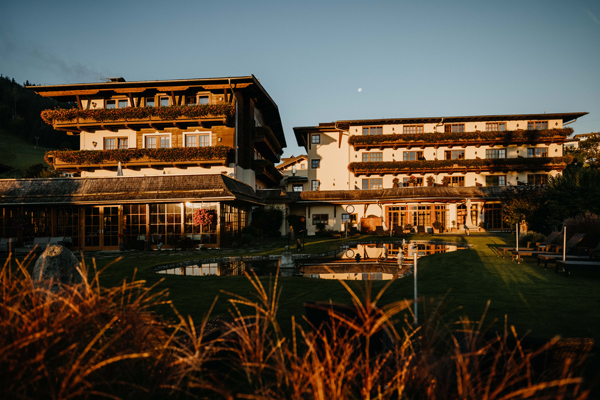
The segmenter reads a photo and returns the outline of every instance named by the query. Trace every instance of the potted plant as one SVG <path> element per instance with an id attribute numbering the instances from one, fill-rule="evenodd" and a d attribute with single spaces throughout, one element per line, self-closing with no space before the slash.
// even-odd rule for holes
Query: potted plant
<path id="1" fill-rule="evenodd" d="M 433 176 L 429 176 L 428 178 L 427 176 L 426 183 L 427 181 L 427 186 L 434 186 L 434 180 Z"/>
<path id="2" fill-rule="evenodd" d="M 212 224 L 213 220 L 213 214 L 211 214 L 209 210 L 202 208 L 204 209 L 197 209 L 194 214 L 193 218 L 193 222 L 194 226 L 200 226 L 200 243 L 198 249 L 202 250 L 203 246 L 202 242 L 204 226 Z"/>
<path id="3" fill-rule="evenodd" d="M 399 188 L 400 186 L 399 180 L 398 178 L 394 178 L 392 181 L 393 185 L 393 188 Z"/>
<path id="4" fill-rule="evenodd" d="M 482 220 L 478 225 L 480 231 L 485 231 L 485 224 Z"/>
<path id="5" fill-rule="evenodd" d="M 445 187 L 449 186 L 450 182 L 450 178 L 446 176 L 442 180 L 442 186 L 446 186 Z"/>
<path id="6" fill-rule="evenodd" d="M 438 221 L 434 221 L 432 225 L 433 227 L 434 233 L 441 233 L 443 229 L 443 227 L 442 223 Z"/>
<path id="7" fill-rule="evenodd" d="M 408 186 L 415 186 L 416 184 L 416 180 L 415 176 L 411 176 L 408 181 Z"/>
<path id="8" fill-rule="evenodd" d="M 456 232 L 457 230 L 456 225 L 456 221 L 454 220 L 451 221 L 452 227 L 452 232 Z"/>

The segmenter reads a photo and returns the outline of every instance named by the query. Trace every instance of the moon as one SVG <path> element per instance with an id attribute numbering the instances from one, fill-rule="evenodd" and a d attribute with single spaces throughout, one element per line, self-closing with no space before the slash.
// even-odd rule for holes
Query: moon
<path id="1" fill-rule="evenodd" d="M 358 88 L 358 92 L 362 92 L 362 88 Z"/>

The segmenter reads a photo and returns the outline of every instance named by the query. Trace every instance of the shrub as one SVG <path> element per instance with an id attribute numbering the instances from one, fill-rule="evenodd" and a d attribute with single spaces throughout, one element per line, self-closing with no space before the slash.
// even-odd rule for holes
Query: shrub
<path id="1" fill-rule="evenodd" d="M 588 212 L 586 212 L 575 217 L 566 219 L 564 223 L 567 227 L 567 239 L 574 235 L 576 233 L 582 233 L 586 234 L 581 243 L 584 246 L 591 247 L 595 246 L 600 238 L 600 218 L 598 215 Z"/>
<path id="2" fill-rule="evenodd" d="M 528 243 L 532 243 L 534 245 L 539 242 L 543 242 L 546 238 L 546 236 L 540 233 L 534 232 L 530 232 L 524 235 L 523 235 L 519 238 L 519 242 L 521 246 L 527 246 Z"/>
<path id="3" fill-rule="evenodd" d="M 281 209 L 272 206 L 268 206 L 263 208 L 259 208 L 253 211 L 251 226 L 263 230 L 266 235 L 273 237 L 281 235 L 280 229 L 283 222 L 283 213 Z"/>

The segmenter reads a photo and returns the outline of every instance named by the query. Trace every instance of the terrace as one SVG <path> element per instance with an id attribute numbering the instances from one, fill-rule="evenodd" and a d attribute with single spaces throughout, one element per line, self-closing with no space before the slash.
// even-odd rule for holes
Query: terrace
<path id="1" fill-rule="evenodd" d="M 354 135 L 349 138 L 349 144 L 353 146 L 355 150 L 362 149 L 368 150 L 375 148 L 379 149 L 390 148 L 396 149 L 401 148 L 409 149 L 415 147 L 421 148 L 430 147 L 438 148 L 442 146 L 450 148 L 472 146 L 479 147 L 483 145 L 489 146 L 515 144 L 520 145 L 533 144 L 550 144 L 555 143 L 560 144 L 564 143 L 567 137 L 574 132 L 570 127 L 561 129 L 537 130 L 498 131 L 490 132 L 457 132 L 380 135 Z"/>
<path id="2" fill-rule="evenodd" d="M 121 162 L 121 167 L 130 169 L 176 167 L 185 168 L 192 166 L 199 166 L 208 167 L 214 165 L 228 165 L 233 149 L 226 146 L 208 146 L 206 147 L 168 148 L 150 149 L 127 149 L 105 150 L 66 150 L 50 151 L 45 154 L 45 159 L 48 164 L 54 166 L 55 170 L 74 172 L 101 169 L 116 170 Z"/>
<path id="3" fill-rule="evenodd" d="M 562 171 L 572 161 L 572 157 L 567 156 L 563 157 L 510 158 L 500 159 L 435 160 L 409 161 L 375 162 L 353 162 L 348 165 L 348 169 L 357 176 L 365 176 L 391 174 L 396 175 L 417 173 L 421 174 L 428 173 L 449 173 L 486 172 L 533 171 L 551 171 L 555 170 Z"/>
<path id="4" fill-rule="evenodd" d="M 234 125 L 235 106 L 227 103 L 214 104 L 191 105 L 183 106 L 178 105 L 163 107 L 130 107 L 118 109 L 92 109 L 84 110 L 75 108 L 69 109 L 44 110 L 41 114 L 43 120 L 58 130 L 64 130 L 71 134 L 76 134 L 82 131 L 93 132 L 100 130 L 117 131 L 121 129 L 129 129 L 137 131 L 141 129 L 148 128 L 160 130 L 168 127 L 183 128 L 200 125 L 208 127 L 217 124 Z"/>

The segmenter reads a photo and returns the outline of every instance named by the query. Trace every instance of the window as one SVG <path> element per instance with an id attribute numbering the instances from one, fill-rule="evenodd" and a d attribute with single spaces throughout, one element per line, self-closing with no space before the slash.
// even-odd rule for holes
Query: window
<path id="1" fill-rule="evenodd" d="M 548 128 L 548 121 L 531 121 L 533 122 L 528 122 L 528 126 L 527 129 L 530 130 L 547 130 Z"/>
<path id="2" fill-rule="evenodd" d="M 312 159 L 311 162 L 311 167 L 312 169 L 316 169 L 320 168 L 320 159 Z"/>
<path id="3" fill-rule="evenodd" d="M 327 225 L 328 223 L 328 214 L 313 214 L 313 225 L 319 224 L 323 224 Z"/>
<path id="4" fill-rule="evenodd" d="M 293 192 L 302 192 L 303 190 L 303 185 L 301 184 L 293 184 L 292 189 Z"/>
<path id="5" fill-rule="evenodd" d="M 154 107 L 155 105 L 155 101 L 154 97 L 147 97 L 145 100 L 146 107 Z"/>
<path id="6" fill-rule="evenodd" d="M 411 161 L 422 160 L 424 159 L 422 151 L 406 151 L 404 152 L 403 153 L 403 161 Z"/>
<path id="7" fill-rule="evenodd" d="M 362 132 L 363 135 L 381 135 L 383 134 L 382 130 L 382 126 L 374 126 L 370 127 L 363 127 Z"/>
<path id="8" fill-rule="evenodd" d="M 311 190 L 314 191 L 318 191 L 320 187 L 320 181 L 318 180 L 312 180 L 311 183 Z"/>
<path id="9" fill-rule="evenodd" d="M 357 222 L 357 214 L 354 214 L 342 213 L 342 217 L 341 222 L 344 223 L 356 224 Z"/>
<path id="10" fill-rule="evenodd" d="M 450 151 L 445 151 L 445 159 L 447 160 L 451 160 L 464 159 L 465 157 L 465 151 L 463 150 L 452 150 Z"/>
<path id="11" fill-rule="evenodd" d="M 314 144 L 321 144 L 321 135 L 319 134 L 312 134 L 311 137 L 311 143 Z"/>
<path id="12" fill-rule="evenodd" d="M 465 128 L 464 123 L 462 124 L 446 124 L 444 127 L 444 132 L 448 133 L 451 132 L 464 132 L 465 130 Z"/>
<path id="13" fill-rule="evenodd" d="M 145 139 L 145 148 L 170 148 L 170 136 L 166 135 L 154 135 L 152 136 L 146 136 Z"/>
<path id="14" fill-rule="evenodd" d="M 407 125 L 403 127 L 403 133 L 406 134 L 412 134 L 423 133 L 423 125 Z"/>
<path id="15" fill-rule="evenodd" d="M 548 149 L 546 148 L 528 148 L 527 151 L 527 156 L 528 158 L 537 157 L 547 157 L 547 153 Z"/>
<path id="16" fill-rule="evenodd" d="M 527 184 L 530 185 L 539 185 L 546 184 L 548 181 L 548 175 L 546 174 L 528 174 L 527 177 Z"/>
<path id="17" fill-rule="evenodd" d="M 105 138 L 104 143 L 104 149 L 106 150 L 123 149 L 127 149 L 128 147 L 128 138 L 124 137 L 126 138 Z"/>
<path id="18" fill-rule="evenodd" d="M 202 104 L 209 104 L 209 96 L 207 95 L 199 95 L 198 98 L 197 104 L 201 105 Z"/>
<path id="19" fill-rule="evenodd" d="M 486 158 L 489 159 L 506 158 L 506 149 L 487 149 L 486 152 Z"/>
<path id="20" fill-rule="evenodd" d="M 165 96 L 161 96 L 160 99 L 160 107 L 166 107 L 170 105 L 169 97 Z"/>
<path id="21" fill-rule="evenodd" d="M 383 187 L 383 179 L 381 178 L 372 178 L 368 179 L 362 179 L 362 190 L 378 189 L 382 189 Z"/>
<path id="22" fill-rule="evenodd" d="M 453 176 L 452 178 L 451 176 L 450 186 L 457 187 L 464 187 L 465 185 L 465 177 L 463 176 Z"/>
<path id="23" fill-rule="evenodd" d="M 407 178 L 403 178 L 403 187 L 414 186 L 423 186 L 423 177 L 419 178 L 412 176 L 414 177 Z"/>
<path id="24" fill-rule="evenodd" d="M 365 162 L 381 162 L 382 160 L 382 153 L 380 152 L 378 153 L 363 153 L 362 156 L 362 161 Z"/>
<path id="25" fill-rule="evenodd" d="M 116 101 L 114 100 L 107 100 L 106 103 L 106 109 L 115 109 L 116 107 Z"/>
<path id="26" fill-rule="evenodd" d="M 199 132 L 195 133 L 184 133 L 185 139 L 185 147 L 207 147 L 211 145 L 211 141 L 210 132 L 206 132 L 202 133 Z"/>
<path id="27" fill-rule="evenodd" d="M 486 176 L 486 186 L 506 186 L 506 176 L 504 175 L 488 175 L 490 176 Z"/>
<path id="28" fill-rule="evenodd" d="M 498 123 L 486 123 L 486 131 L 505 131 L 506 129 L 506 123 L 504 122 L 500 122 Z"/>
<path id="29" fill-rule="evenodd" d="M 118 102 L 118 108 L 125 108 L 129 107 L 129 101 L 126 99 L 119 99 Z"/>

